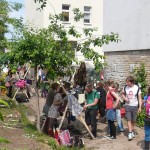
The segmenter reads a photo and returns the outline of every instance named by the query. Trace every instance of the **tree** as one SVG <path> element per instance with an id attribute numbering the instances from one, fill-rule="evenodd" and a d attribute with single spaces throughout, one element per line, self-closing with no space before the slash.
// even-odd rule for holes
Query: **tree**
<path id="1" fill-rule="evenodd" d="M 68 30 L 61 24 L 62 18 L 62 14 L 56 15 L 50 17 L 50 25 L 47 27 L 49 28 L 37 29 L 22 24 L 21 19 L 16 25 L 16 31 L 13 36 L 12 40 L 9 44 L 9 48 L 11 51 L 0 56 L 0 63 L 9 65 L 10 68 L 17 67 L 18 65 L 22 65 L 26 63 L 30 63 L 33 68 L 34 66 L 35 74 L 35 87 L 37 95 L 37 101 L 38 105 L 37 114 L 37 128 L 40 129 L 40 123 L 39 100 L 38 91 L 36 87 L 37 66 L 43 66 L 43 68 L 48 69 L 51 79 L 55 79 L 59 76 L 63 76 L 70 71 L 70 67 L 75 60 L 73 46 L 68 37 L 72 36 L 79 40 L 75 46 L 76 51 L 81 51 L 86 58 L 92 59 L 96 69 L 98 72 L 103 65 L 102 60 L 104 57 L 103 55 L 99 55 L 98 53 L 94 51 L 91 45 L 100 47 L 104 44 L 108 44 L 110 42 L 118 42 L 118 34 L 111 33 L 110 35 L 103 35 L 99 37 L 94 37 L 92 33 L 97 29 L 89 28 L 83 29 L 83 33 L 79 33 L 78 33 L 73 25 Z M 78 21 L 82 15 L 80 15 L 79 9 L 75 9 L 74 12 L 75 16 L 75 20 Z M 82 34 L 84 34 L 86 38 L 81 40 L 80 38 Z M 19 33 L 19 35 L 16 34 Z"/>
<path id="2" fill-rule="evenodd" d="M 22 9 L 22 4 L 18 3 L 9 3 L 5 0 L 1 0 L 0 3 L 0 51 L 2 51 L 3 52 L 5 48 L 7 48 L 6 42 L 7 44 L 7 38 L 6 40 L 5 34 L 9 32 L 9 26 L 12 25 L 13 27 L 14 23 L 18 20 L 17 19 L 9 16 L 9 13 L 14 11 L 18 11 L 21 7 Z"/>

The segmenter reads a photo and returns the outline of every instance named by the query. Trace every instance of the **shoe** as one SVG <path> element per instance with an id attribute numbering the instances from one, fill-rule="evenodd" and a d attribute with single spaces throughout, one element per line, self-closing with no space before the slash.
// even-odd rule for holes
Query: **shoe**
<path id="1" fill-rule="evenodd" d="M 129 133 L 128 135 L 128 139 L 130 142 L 133 138 L 132 133 Z"/>
<path id="2" fill-rule="evenodd" d="M 109 138 L 113 140 L 117 138 L 113 136 Z"/>
<path id="3" fill-rule="evenodd" d="M 135 138 L 135 135 L 133 131 L 132 133 L 132 137 Z"/>

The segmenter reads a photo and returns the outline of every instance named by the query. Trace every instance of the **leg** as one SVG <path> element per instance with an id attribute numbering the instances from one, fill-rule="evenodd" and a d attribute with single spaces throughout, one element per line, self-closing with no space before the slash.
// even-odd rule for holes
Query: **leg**
<path id="1" fill-rule="evenodd" d="M 49 118 L 49 123 L 48 134 L 52 137 L 54 137 L 53 127 L 54 125 L 55 118 Z"/>
<path id="2" fill-rule="evenodd" d="M 119 132 L 123 131 L 123 124 L 121 118 L 121 116 L 120 109 L 116 109 L 116 118 L 118 126 Z"/>
<path id="3" fill-rule="evenodd" d="M 108 120 L 108 121 L 110 125 L 110 136 L 113 136 L 114 139 L 116 139 L 116 127 L 114 123 L 114 121 Z"/>
<path id="4" fill-rule="evenodd" d="M 97 109 L 91 109 L 89 113 L 90 114 L 91 124 L 91 131 L 92 133 L 96 138 L 97 134 L 97 122 L 96 117 L 97 113 Z"/>

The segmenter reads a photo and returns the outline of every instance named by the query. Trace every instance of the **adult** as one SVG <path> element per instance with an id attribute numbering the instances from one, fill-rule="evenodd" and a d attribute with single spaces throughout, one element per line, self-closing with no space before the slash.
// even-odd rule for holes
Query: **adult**
<path id="1" fill-rule="evenodd" d="M 141 91 L 139 87 L 140 86 L 135 85 L 135 82 L 134 77 L 130 76 L 129 75 L 126 79 L 126 85 L 123 89 L 122 94 L 122 96 L 125 101 L 126 119 L 127 117 L 128 131 L 129 129 L 128 139 L 129 141 L 133 139 L 134 137 L 135 139 L 135 135 L 133 131 L 134 131 L 135 121 L 136 123 L 137 113 L 140 112 L 141 112 L 142 99 L 141 96 Z"/>
<path id="2" fill-rule="evenodd" d="M 49 107 L 48 115 L 49 121 L 49 125 L 48 132 L 51 137 L 54 137 L 54 133 L 53 130 L 55 122 L 57 122 L 57 119 L 59 111 L 58 110 L 61 105 L 62 103 L 63 105 L 63 100 L 62 96 L 64 93 L 64 91 L 62 87 L 61 86 L 57 94 L 55 95 L 54 100 L 50 108 Z"/>
<path id="3" fill-rule="evenodd" d="M 43 112 L 47 118 L 48 115 L 48 111 L 52 104 L 54 99 L 55 94 L 57 93 L 60 87 L 60 85 L 58 83 L 54 82 L 51 86 L 51 88 L 47 95 L 46 101 L 44 106 L 43 108 Z"/>
<path id="4" fill-rule="evenodd" d="M 85 86 L 86 96 L 86 101 L 84 106 L 83 107 L 85 111 L 85 121 L 87 125 L 91 127 L 91 131 L 94 137 L 96 138 L 97 136 L 97 121 L 96 117 L 98 108 L 98 103 L 100 96 L 100 95 L 97 91 L 93 89 L 93 85 L 90 83 L 89 83 Z"/>

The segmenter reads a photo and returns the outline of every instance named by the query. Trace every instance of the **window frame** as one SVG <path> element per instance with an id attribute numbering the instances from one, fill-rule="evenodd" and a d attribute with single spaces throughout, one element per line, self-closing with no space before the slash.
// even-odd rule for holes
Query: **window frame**
<path id="1" fill-rule="evenodd" d="M 89 14 L 89 22 L 85 22 L 85 18 L 84 18 L 83 19 L 84 24 L 91 24 L 91 11 L 92 7 L 90 6 L 84 6 L 84 17 L 85 17 L 85 14 Z M 89 11 L 85 11 L 85 8 L 89 8 Z"/>
<path id="2" fill-rule="evenodd" d="M 68 4 L 62 4 L 62 15 L 63 17 L 63 13 L 68 13 L 69 14 L 68 21 L 63 20 L 63 23 L 70 23 L 70 5 Z M 67 9 L 63 9 L 63 6 L 68 6 L 69 7 L 68 11 Z"/>

